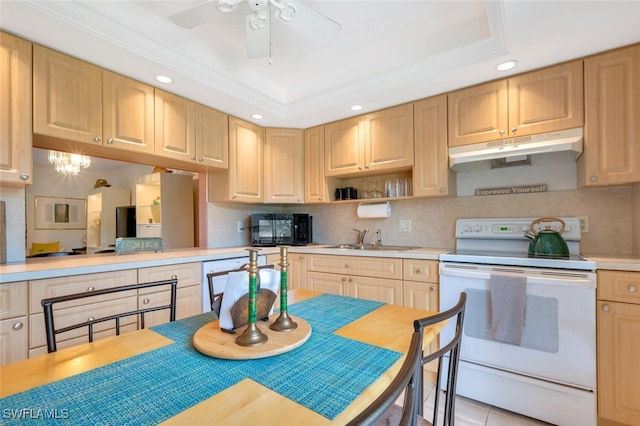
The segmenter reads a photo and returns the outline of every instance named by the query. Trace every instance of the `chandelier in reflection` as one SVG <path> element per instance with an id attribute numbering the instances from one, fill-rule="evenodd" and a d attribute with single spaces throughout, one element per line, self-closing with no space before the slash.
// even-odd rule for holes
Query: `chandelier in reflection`
<path id="1" fill-rule="evenodd" d="M 68 153 L 50 150 L 48 158 L 50 163 L 54 164 L 57 172 L 67 175 L 77 175 L 80 170 L 89 167 L 90 163 L 90 157 L 84 155 Z"/>

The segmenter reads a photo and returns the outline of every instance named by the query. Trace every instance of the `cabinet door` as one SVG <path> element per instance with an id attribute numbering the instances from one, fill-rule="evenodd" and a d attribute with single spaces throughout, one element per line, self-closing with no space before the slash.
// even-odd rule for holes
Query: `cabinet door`
<path id="1" fill-rule="evenodd" d="M 448 94 L 449 146 L 458 146 L 500 139 L 505 135 L 508 127 L 508 105 L 507 80 L 501 80 L 453 92 Z"/>
<path id="2" fill-rule="evenodd" d="M 196 138 L 196 103 L 186 99 L 163 91 L 155 88 L 155 155 L 190 162 L 194 162 L 196 158 L 195 154 Z"/>
<path id="3" fill-rule="evenodd" d="M 378 278 L 355 276 L 348 277 L 349 289 L 349 296 L 392 304 L 401 306 L 403 302 L 402 287 L 402 281 L 398 280 L 391 280 Z"/>
<path id="4" fill-rule="evenodd" d="M 264 198 L 263 193 L 263 157 L 264 129 L 251 123 L 236 118 L 229 117 L 229 155 L 230 159 L 228 185 L 231 200 L 245 202 L 262 202 Z"/>
<path id="5" fill-rule="evenodd" d="M 302 203 L 304 199 L 303 192 L 303 164 L 304 160 L 303 151 L 303 130 L 291 129 L 267 128 L 266 132 L 264 158 L 264 182 L 265 202 L 272 203 Z"/>
<path id="6" fill-rule="evenodd" d="M 584 152 L 578 162 L 578 181 L 580 186 L 593 186 L 631 183 L 640 181 L 640 144 L 637 139 L 640 132 L 640 46 L 631 47 L 591 57 L 585 60 L 585 119 Z"/>
<path id="7" fill-rule="evenodd" d="M 305 255 L 302 254 L 288 253 L 287 260 L 288 258 L 287 277 L 287 289 L 306 289 L 306 274 Z M 266 256 L 266 264 L 274 265 L 276 270 L 281 270 L 280 263 L 281 261 L 280 254 L 270 254 Z"/>
<path id="8" fill-rule="evenodd" d="M 365 161 L 365 171 L 386 170 L 390 169 L 411 167 L 414 163 L 413 112 L 413 105 L 412 103 L 379 111 L 366 115 L 364 121 Z"/>
<path id="9" fill-rule="evenodd" d="M 404 280 L 403 283 L 403 305 L 409 307 L 426 310 L 434 311 L 438 311 L 439 307 L 439 284 Z"/>
<path id="10" fill-rule="evenodd" d="M 509 136 L 522 136 L 577 127 L 581 127 L 584 122 L 583 79 L 583 62 L 580 60 L 516 76 L 508 80 L 509 102 L 508 106 L 509 114 L 509 128 L 507 132 Z"/>
<path id="11" fill-rule="evenodd" d="M 356 173 L 364 170 L 365 161 L 364 154 L 364 125 L 361 117 L 356 117 L 325 125 L 325 176 L 335 176 Z"/>
<path id="12" fill-rule="evenodd" d="M 342 295 L 347 296 L 349 295 L 349 287 L 348 276 L 336 274 L 316 272 L 307 272 L 306 277 L 306 288 L 309 290 L 325 293 Z"/>
<path id="13" fill-rule="evenodd" d="M 104 147 L 154 154 L 154 88 L 142 83 L 108 71 L 103 69 L 103 125 Z"/>
<path id="14" fill-rule="evenodd" d="M 447 99 L 445 94 L 437 97 L 427 99 L 414 103 L 414 111 L 415 153 L 413 179 L 413 196 L 450 196 L 456 194 L 455 173 L 449 168 L 448 159 L 447 132 Z"/>
<path id="15" fill-rule="evenodd" d="M 628 425 L 636 425 L 640 424 L 640 367 L 638 363 L 640 356 L 640 305 L 634 304 L 603 301 L 597 301 L 597 320 L 598 340 L 597 344 L 598 374 L 598 417 Z"/>
<path id="16" fill-rule="evenodd" d="M 0 365 L 3 365 L 23 360 L 28 357 L 28 338 L 27 315 L 23 316 L 4 320 L 0 320 Z"/>
<path id="17" fill-rule="evenodd" d="M 0 31 L 0 124 L 0 185 L 23 185 L 32 183 L 32 169 L 31 90 L 31 66 L 32 62 L 31 43 L 6 33 Z"/>
<path id="18" fill-rule="evenodd" d="M 304 130 L 304 183 L 305 181 L 304 191 L 305 203 L 329 202 L 329 197 L 327 191 L 327 187 L 324 168 L 325 162 L 324 143 L 325 135 L 324 125 Z"/>
<path id="19" fill-rule="evenodd" d="M 102 72 L 101 68 L 38 45 L 33 45 L 33 132 L 42 135 L 97 145 L 102 145 Z"/>
<path id="20" fill-rule="evenodd" d="M 228 129 L 228 115 L 214 109 L 206 107 L 202 105 L 197 105 L 197 122 L 196 151 L 197 163 L 208 166 L 224 169 L 228 168 L 229 151 L 228 148 L 229 133 Z"/>
<path id="21" fill-rule="evenodd" d="M 27 282 L 18 282 L 8 283 L 0 285 L 0 320 L 26 315 L 28 311 L 28 289 Z"/>

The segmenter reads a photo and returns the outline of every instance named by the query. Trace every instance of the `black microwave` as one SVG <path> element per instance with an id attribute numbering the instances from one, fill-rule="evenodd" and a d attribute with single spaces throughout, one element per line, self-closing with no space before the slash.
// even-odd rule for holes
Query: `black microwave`
<path id="1" fill-rule="evenodd" d="M 287 245 L 300 246 L 309 244 L 312 240 L 312 217 L 308 214 L 272 213 L 257 213 L 251 215 L 251 245 L 264 247 L 282 245 Z"/>

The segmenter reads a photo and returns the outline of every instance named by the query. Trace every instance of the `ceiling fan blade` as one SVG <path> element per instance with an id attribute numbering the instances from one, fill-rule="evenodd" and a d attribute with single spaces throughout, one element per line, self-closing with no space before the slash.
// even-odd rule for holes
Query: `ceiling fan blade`
<path id="1" fill-rule="evenodd" d="M 334 37 L 340 32 L 341 26 L 340 24 L 311 8 L 298 1 L 290 0 L 287 3 L 293 4 L 296 10 L 294 18 L 287 22 L 286 24 L 301 32 L 307 36 L 319 40 L 327 40 Z"/>
<path id="2" fill-rule="evenodd" d="M 217 0 L 209 0 L 194 6 L 172 15 L 168 16 L 168 19 L 180 26 L 186 28 L 191 29 L 201 25 L 211 20 L 217 12 Z"/>
<path id="3" fill-rule="evenodd" d="M 270 13 L 266 10 L 264 11 L 249 13 L 246 17 L 246 32 L 247 54 L 247 58 L 251 59 L 255 59 L 267 57 L 271 56 L 271 44 Z"/>

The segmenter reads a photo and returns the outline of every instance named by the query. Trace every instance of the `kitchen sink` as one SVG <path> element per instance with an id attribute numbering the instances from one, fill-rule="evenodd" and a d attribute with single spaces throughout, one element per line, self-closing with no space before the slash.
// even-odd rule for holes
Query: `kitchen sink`
<path id="1" fill-rule="evenodd" d="M 385 245 L 379 246 L 371 244 L 343 244 L 339 245 L 327 247 L 328 248 L 347 250 L 360 250 L 383 251 L 393 251 L 395 252 L 411 250 L 419 248 L 420 247 L 404 246 L 397 246 Z"/>

